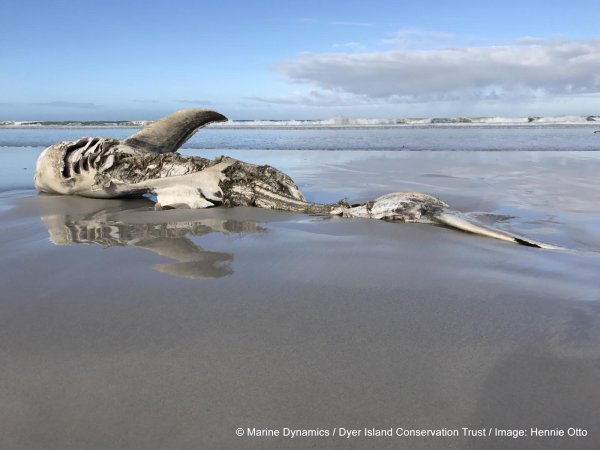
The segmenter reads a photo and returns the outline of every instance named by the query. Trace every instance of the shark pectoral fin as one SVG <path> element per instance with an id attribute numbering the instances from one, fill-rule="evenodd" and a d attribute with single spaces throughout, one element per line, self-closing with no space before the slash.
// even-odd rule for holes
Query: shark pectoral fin
<path id="1" fill-rule="evenodd" d="M 504 231 L 495 229 L 487 226 L 470 221 L 460 217 L 458 213 L 443 213 L 436 216 L 437 222 L 443 225 L 460 230 L 509 242 L 531 247 L 541 248 L 555 250 L 564 250 L 563 248 L 524 237 L 515 235 Z"/>
<path id="2" fill-rule="evenodd" d="M 148 125 L 130 137 L 121 142 L 125 145 L 139 150 L 157 153 L 168 153 L 177 151 L 198 129 L 212 122 L 227 121 L 228 119 L 219 113 L 211 110 L 194 108 L 182 110 L 174 113 Z"/>
<path id="3" fill-rule="evenodd" d="M 202 196 L 198 189 L 183 185 L 177 185 L 158 189 L 155 192 L 157 200 L 157 205 L 163 207 L 201 209 L 214 206 L 214 203 L 213 203 Z"/>

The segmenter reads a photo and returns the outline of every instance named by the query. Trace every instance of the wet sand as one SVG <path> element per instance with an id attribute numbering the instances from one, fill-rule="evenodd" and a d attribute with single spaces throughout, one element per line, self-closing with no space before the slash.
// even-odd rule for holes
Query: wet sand
<path id="1" fill-rule="evenodd" d="M 367 162 L 364 152 L 227 152 L 250 162 L 270 162 L 289 173 L 312 201 L 333 201 L 345 196 L 360 202 L 394 190 L 416 190 L 434 194 L 462 212 L 477 212 L 481 221 L 570 249 L 558 252 L 527 248 L 434 226 L 305 216 L 250 208 L 154 211 L 149 200 L 97 200 L 42 195 L 14 181 L 0 193 L 0 277 L 2 288 L 0 339 L 0 434 L 5 449 L 381 448 L 596 448 L 600 439 L 600 281 L 600 216 L 597 211 L 599 157 L 594 153 L 493 153 L 459 152 L 379 153 Z M 237 437 L 239 429 L 335 429 L 459 429 L 460 437 Z M 463 429 L 585 429 L 588 437 L 500 438 L 462 436 Z M 31 168 L 25 160 L 23 178 Z"/>

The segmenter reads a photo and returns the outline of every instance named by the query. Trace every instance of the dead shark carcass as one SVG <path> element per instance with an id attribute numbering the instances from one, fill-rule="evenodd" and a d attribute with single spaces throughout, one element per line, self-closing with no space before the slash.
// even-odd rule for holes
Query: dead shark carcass
<path id="1" fill-rule="evenodd" d="M 46 148 L 39 157 L 36 165 L 35 186 L 42 192 L 100 198 L 113 198 L 147 194 L 156 195 L 157 207 L 178 207 L 201 208 L 216 206 L 249 206 L 305 213 L 381 219 L 390 221 L 438 224 L 523 245 L 555 249 L 556 247 L 485 226 L 465 218 L 449 209 L 447 204 L 436 198 L 422 193 L 410 192 L 399 192 L 388 194 L 363 204 L 351 205 L 344 200 L 333 204 L 309 203 L 290 177 L 271 166 L 250 164 L 224 156 L 211 160 L 200 157 L 180 155 L 176 152 L 198 129 L 212 122 L 227 121 L 226 117 L 214 111 L 202 109 L 186 109 L 170 115 L 145 127 L 127 139 L 119 140 L 108 138 L 83 138 L 74 142 L 61 142 Z"/>

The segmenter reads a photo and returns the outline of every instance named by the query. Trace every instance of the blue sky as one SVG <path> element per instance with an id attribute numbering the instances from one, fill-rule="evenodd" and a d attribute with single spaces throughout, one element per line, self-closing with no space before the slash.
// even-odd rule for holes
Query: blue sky
<path id="1" fill-rule="evenodd" d="M 234 119 L 272 119 L 348 117 L 427 117 L 462 116 L 587 115 L 600 114 L 600 9 L 597 1 L 500 1 L 496 2 L 434 1 L 297 1 L 215 2 L 193 1 L 32 1 L 4 2 L 0 19 L 0 120 L 100 120 L 153 119 L 181 108 L 196 106 L 213 108 Z"/>

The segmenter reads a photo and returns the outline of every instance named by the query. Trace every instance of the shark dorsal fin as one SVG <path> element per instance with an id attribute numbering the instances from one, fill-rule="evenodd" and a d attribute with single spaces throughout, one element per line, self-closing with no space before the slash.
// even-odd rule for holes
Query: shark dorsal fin
<path id="1" fill-rule="evenodd" d="M 122 142 L 123 144 L 144 151 L 159 153 L 164 153 L 175 152 L 179 148 L 200 128 L 212 122 L 224 121 L 229 120 L 224 116 L 212 110 L 194 108 L 182 110 L 176 112 L 148 125 Z"/>

